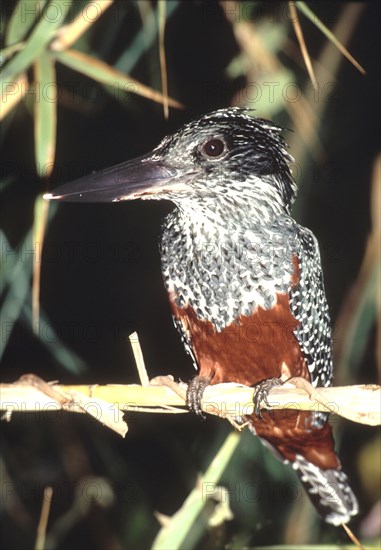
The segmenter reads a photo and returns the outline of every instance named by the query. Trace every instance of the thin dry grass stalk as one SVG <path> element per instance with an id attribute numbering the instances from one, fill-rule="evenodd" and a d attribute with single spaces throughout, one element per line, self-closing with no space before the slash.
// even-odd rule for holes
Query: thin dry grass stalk
<path id="1" fill-rule="evenodd" d="M 289 3 L 289 8 L 291 19 L 303 58 L 312 84 L 316 92 L 318 89 L 316 78 L 311 60 L 305 41 L 302 29 L 300 23 L 295 5 L 295 2 L 291 1 Z"/>
<path id="2" fill-rule="evenodd" d="M 166 9 L 166 1 L 158 2 L 159 26 L 159 53 L 161 76 L 162 83 L 163 101 L 163 110 L 165 119 L 169 118 L 168 90 L 167 68 L 166 65 L 165 40 Z"/>

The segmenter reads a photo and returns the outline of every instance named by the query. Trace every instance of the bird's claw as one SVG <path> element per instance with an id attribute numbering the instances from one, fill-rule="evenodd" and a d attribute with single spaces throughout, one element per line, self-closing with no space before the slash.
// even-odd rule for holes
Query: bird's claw
<path id="1" fill-rule="evenodd" d="M 270 408 L 270 404 L 268 398 L 268 396 L 272 388 L 278 386 L 282 385 L 284 382 L 279 378 L 270 378 L 263 381 L 255 386 L 255 392 L 253 400 L 254 404 L 254 412 L 259 418 L 263 419 L 263 416 L 261 412 L 261 408 L 265 405 L 266 407 Z"/>
<path id="2" fill-rule="evenodd" d="M 201 402 L 204 392 L 206 388 L 210 383 L 210 379 L 206 377 L 196 376 L 189 382 L 186 394 L 186 404 L 190 411 L 195 413 L 200 416 L 204 419 L 205 415 L 203 414 L 201 406 Z"/>

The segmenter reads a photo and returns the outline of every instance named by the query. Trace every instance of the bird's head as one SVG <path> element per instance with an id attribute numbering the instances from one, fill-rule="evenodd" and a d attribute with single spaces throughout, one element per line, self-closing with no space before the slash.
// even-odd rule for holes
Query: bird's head
<path id="1" fill-rule="evenodd" d="M 151 152 L 141 157 L 66 184 L 47 194 L 44 198 L 78 202 L 114 202 L 137 199 L 169 199 L 180 207 L 193 209 L 211 207 L 219 203 L 230 209 L 245 208 L 256 209 L 265 218 L 273 214 L 288 212 L 295 196 L 296 188 L 288 165 L 292 158 L 288 153 L 278 127 L 268 121 L 248 115 L 248 110 L 237 108 L 226 108 L 205 115 L 187 124 L 176 133 L 167 137 Z"/>

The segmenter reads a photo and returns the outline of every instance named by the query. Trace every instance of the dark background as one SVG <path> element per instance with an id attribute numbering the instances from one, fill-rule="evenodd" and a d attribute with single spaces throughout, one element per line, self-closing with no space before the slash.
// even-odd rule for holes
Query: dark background
<path id="1" fill-rule="evenodd" d="M 158 243 L 162 219 L 172 208 L 171 203 L 135 202 L 107 205 L 60 204 L 51 217 L 44 246 L 40 300 L 48 322 L 39 326 L 41 338 L 34 337 L 30 325 L 20 317 L 9 334 L 3 324 L 1 380 L 10 383 L 26 372 L 64 383 L 133 383 L 139 381 L 127 335 L 137 330 L 150 376 L 170 373 L 186 381 L 195 373 L 173 326 L 161 277 Z M 194 486 L 199 472 L 204 471 L 229 431 L 229 425 L 209 416 L 204 423 L 192 415 L 127 414 L 130 430 L 125 440 L 88 418 L 66 414 L 21 414 L 1 426 L 3 455 L 2 548 L 29 548 L 34 542 L 44 486 L 53 485 L 54 495 L 49 523 L 58 547 L 127 548 L 149 548 L 159 525 L 153 513 L 174 514 Z M 33 119 L 27 105 L 19 104 L 2 138 L 2 178 L 11 182 L 2 188 L 1 226 L 13 248 L 19 246 L 33 221 L 33 201 L 37 194 L 80 175 L 138 156 L 154 147 L 162 137 L 199 114 L 230 105 L 235 93 L 245 85 L 245 74 L 232 80 L 226 76 L 226 67 L 240 51 L 229 23 L 217 3 L 181 2 L 166 24 L 166 52 L 170 95 L 185 104 L 185 110 L 171 110 L 168 122 L 164 119 L 161 106 L 131 93 L 118 102 L 101 85 L 58 65 L 58 83 L 67 91 L 74 85 L 76 100 L 70 101 L 66 92 L 59 100 L 56 167 L 49 182 L 37 178 L 34 165 Z M 342 62 L 333 93 L 318 131 L 327 157 L 320 161 L 307 153 L 295 211 L 296 219 L 314 231 L 321 245 L 327 293 L 334 325 L 359 271 L 370 226 L 370 187 L 373 163 L 379 151 L 379 69 L 380 3 L 366 3 L 348 48 L 365 67 L 368 75 L 364 77 L 346 60 Z M 282 489 L 295 481 L 292 473 L 274 459 L 247 433 L 222 482 L 233 491 L 236 481 L 259 484 L 262 494 L 252 502 L 232 495 L 233 520 L 213 529 L 205 529 L 200 548 L 240 547 L 244 544 L 277 544 L 286 542 L 335 542 L 345 538 L 340 531 L 312 519 L 306 534 L 292 535 L 293 504 Z M 360 500 L 361 516 L 353 522 L 359 531 L 377 496 L 369 488 L 359 465 L 378 459 L 374 429 L 336 420 L 340 455 Z M 113 6 L 89 32 L 88 42 L 93 52 L 112 65 L 127 50 L 142 24 L 134 2 Z M 339 374 L 341 383 L 374 383 L 378 381 L 375 355 L 376 331 L 371 329 L 360 365 Z M 160 71 L 156 41 L 131 70 L 132 77 L 160 90 Z M 68 511 L 75 508 L 77 490 L 95 479 L 104 496 L 86 512 L 75 510 L 76 520 L 69 529 Z M 331 29 L 341 16 L 344 3 L 316 2 L 309 5 Z M 327 40 L 309 21 L 301 18 L 307 44 L 314 60 Z M 284 4 L 270 3 L 255 15 L 259 20 L 275 13 L 276 24 L 286 24 L 289 40 L 298 48 L 292 27 L 284 21 Z M 56 340 L 51 327 L 73 354 L 70 368 L 51 354 Z M 288 56 L 280 54 L 283 65 L 292 67 L 301 86 L 307 81 L 302 63 L 296 68 Z M 284 111 L 280 113 L 275 121 L 291 128 L 292 124 Z M 11 2 L 3 13 L 11 13 Z M 374 455 L 365 453 L 372 446 Z"/>

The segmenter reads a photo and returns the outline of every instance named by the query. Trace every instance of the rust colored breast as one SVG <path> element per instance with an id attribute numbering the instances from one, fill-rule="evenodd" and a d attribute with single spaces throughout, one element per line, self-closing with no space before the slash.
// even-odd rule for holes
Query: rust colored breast
<path id="1" fill-rule="evenodd" d="M 177 306 L 175 296 L 171 296 L 171 306 L 174 315 L 179 322 L 190 343 L 198 364 L 201 376 L 210 378 L 212 384 L 224 382 L 234 382 L 252 386 L 270 377 L 279 377 L 282 373 L 282 363 L 286 364 L 289 369 L 285 372 L 289 376 L 302 376 L 308 379 L 309 373 L 298 342 L 293 332 L 298 323 L 290 311 L 288 298 L 287 294 L 278 294 L 276 304 L 272 309 L 266 310 L 260 307 L 250 316 L 240 316 L 237 320 L 224 328 L 221 332 L 217 332 L 210 321 L 199 319 L 191 306 L 181 308 Z"/>

